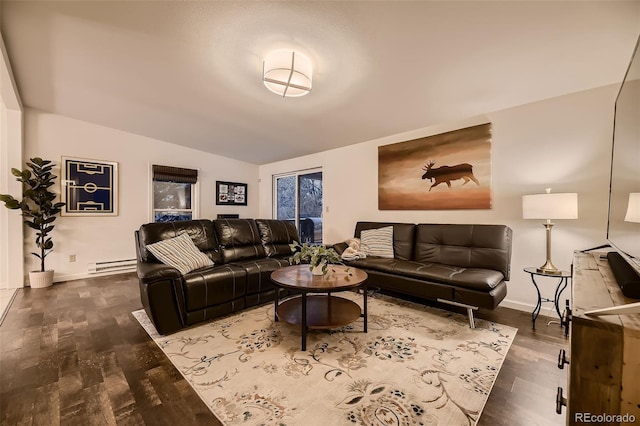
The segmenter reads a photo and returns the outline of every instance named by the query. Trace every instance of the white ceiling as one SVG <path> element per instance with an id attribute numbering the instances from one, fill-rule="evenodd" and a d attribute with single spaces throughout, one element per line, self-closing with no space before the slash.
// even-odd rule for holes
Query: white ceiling
<path id="1" fill-rule="evenodd" d="M 257 164 L 264 164 L 512 107 L 556 96 L 619 82 L 623 76 L 640 31 L 640 2 L 526 1 L 321 2 L 105 1 L 2 1 L 0 26 L 23 105 Z M 281 48 L 294 48 L 309 57 L 314 65 L 313 92 L 301 98 L 281 98 L 267 90 L 261 82 L 262 59 L 268 52 Z"/>

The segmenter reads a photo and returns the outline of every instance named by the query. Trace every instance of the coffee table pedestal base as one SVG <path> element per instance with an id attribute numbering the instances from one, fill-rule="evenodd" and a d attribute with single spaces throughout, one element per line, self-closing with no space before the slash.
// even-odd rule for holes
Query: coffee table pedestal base
<path id="1" fill-rule="evenodd" d="M 330 295 L 309 295 L 304 294 L 286 300 L 278 304 L 276 310 L 277 320 L 281 320 L 290 324 L 301 326 L 302 334 L 302 351 L 306 350 L 306 334 L 308 329 L 331 329 L 346 326 L 362 316 L 365 320 L 364 325 L 364 332 L 366 332 L 366 306 L 363 314 L 360 307 L 357 303 L 347 299 Z"/>

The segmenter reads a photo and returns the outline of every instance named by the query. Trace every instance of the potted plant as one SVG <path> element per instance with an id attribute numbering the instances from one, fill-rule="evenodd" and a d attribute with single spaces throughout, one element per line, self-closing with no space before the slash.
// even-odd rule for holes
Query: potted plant
<path id="1" fill-rule="evenodd" d="M 307 243 L 300 244 L 296 242 L 290 245 L 293 251 L 295 251 L 292 259 L 295 264 L 308 263 L 311 271 L 313 275 L 325 275 L 328 271 L 328 264 L 337 264 L 344 265 L 340 256 L 333 248 L 328 248 L 323 245 L 311 245 Z"/>
<path id="2" fill-rule="evenodd" d="M 0 194 L 0 201 L 4 202 L 6 207 L 10 209 L 20 209 L 24 218 L 23 222 L 29 227 L 36 231 L 36 243 L 39 253 L 34 252 L 30 253 L 40 259 L 40 271 L 33 271 L 29 273 L 30 285 L 34 288 L 49 287 L 53 281 L 53 270 L 45 271 L 45 257 L 52 251 L 53 245 L 52 238 L 48 236 L 54 228 L 53 224 L 65 203 L 60 202 L 54 203 L 57 194 L 50 191 L 50 187 L 54 185 L 54 180 L 58 177 L 51 173 L 53 166 L 52 162 L 35 156 L 26 163 L 28 169 L 22 170 L 12 168 L 11 171 L 18 181 L 23 183 L 23 192 L 21 201 L 8 194 Z"/>

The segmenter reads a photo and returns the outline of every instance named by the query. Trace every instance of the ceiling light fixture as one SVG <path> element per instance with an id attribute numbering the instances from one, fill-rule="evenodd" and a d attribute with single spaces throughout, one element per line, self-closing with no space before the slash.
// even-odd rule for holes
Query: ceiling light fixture
<path id="1" fill-rule="evenodd" d="M 310 60 L 302 54 L 289 50 L 279 50 L 271 53 L 267 56 L 263 62 L 263 81 L 265 86 L 272 92 L 284 97 L 298 97 L 303 96 L 310 92 L 312 87 L 312 68 Z"/>

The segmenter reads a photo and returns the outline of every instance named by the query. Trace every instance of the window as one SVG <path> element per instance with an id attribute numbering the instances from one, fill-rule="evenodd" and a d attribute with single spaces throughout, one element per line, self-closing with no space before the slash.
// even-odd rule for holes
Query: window
<path id="1" fill-rule="evenodd" d="M 274 217 L 279 220 L 290 220 L 297 226 L 302 242 L 321 244 L 323 240 L 322 232 L 323 224 L 322 214 L 323 210 L 323 183 L 322 170 L 315 169 L 274 176 Z"/>
<path id="2" fill-rule="evenodd" d="M 196 195 L 198 171 L 197 170 L 157 165 L 152 166 L 153 177 L 152 181 L 153 187 L 153 222 L 166 222 L 188 220 L 197 218 L 196 210 L 195 206 L 196 202 Z"/>

